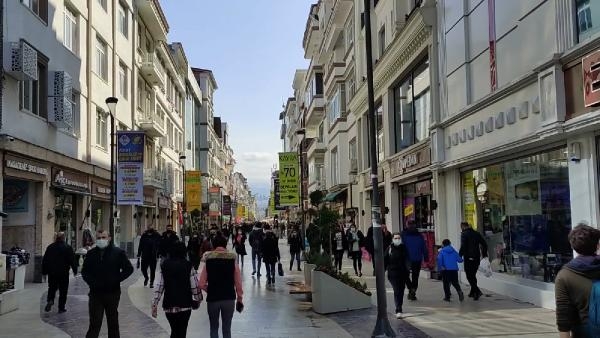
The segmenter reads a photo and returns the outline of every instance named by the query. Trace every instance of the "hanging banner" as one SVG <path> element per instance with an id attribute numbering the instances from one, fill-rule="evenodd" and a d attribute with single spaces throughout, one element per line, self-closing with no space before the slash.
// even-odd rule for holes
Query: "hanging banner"
<path id="1" fill-rule="evenodd" d="M 144 201 L 143 189 L 144 177 L 143 173 L 144 169 L 144 154 L 145 136 L 144 132 L 128 131 L 117 131 L 117 159 L 118 163 L 117 168 L 117 205 L 143 205 Z"/>
<path id="2" fill-rule="evenodd" d="M 222 204 L 223 215 L 231 215 L 231 210 L 232 206 L 231 197 L 227 195 L 223 195 L 223 206 Z"/>
<path id="3" fill-rule="evenodd" d="M 244 210 L 244 206 L 243 205 L 238 203 L 237 209 L 237 213 L 236 214 L 238 218 L 242 219 L 243 217 Z"/>
<path id="4" fill-rule="evenodd" d="M 195 210 L 202 211 L 202 194 L 201 175 L 201 171 L 186 171 L 185 178 L 186 211 L 191 212 Z"/>
<path id="5" fill-rule="evenodd" d="M 211 187 L 209 190 L 209 216 L 220 216 L 221 205 L 220 188 L 218 187 Z"/>
<path id="6" fill-rule="evenodd" d="M 295 206 L 300 203 L 299 192 L 299 165 L 298 154 L 295 152 L 287 152 L 283 153 L 279 153 L 279 207 L 291 206 Z"/>
<path id="7" fill-rule="evenodd" d="M 273 191 L 270 192 L 269 205 L 269 215 L 274 215 L 276 212 L 276 197 L 275 199 L 276 194 Z"/>

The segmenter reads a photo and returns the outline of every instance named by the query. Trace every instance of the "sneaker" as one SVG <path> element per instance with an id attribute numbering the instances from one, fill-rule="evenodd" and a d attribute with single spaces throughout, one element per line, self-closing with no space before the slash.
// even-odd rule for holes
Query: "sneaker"
<path id="1" fill-rule="evenodd" d="M 447 302 L 450 302 L 451 301 L 450 297 L 445 297 L 443 300 Z"/>
<path id="2" fill-rule="evenodd" d="M 152 288 L 150 289 L 154 288 L 153 284 L 150 284 L 149 288 Z"/>
<path id="3" fill-rule="evenodd" d="M 59 309 L 58 312 L 59 314 L 67 312 L 67 310 L 65 309 Z"/>
<path id="4" fill-rule="evenodd" d="M 395 317 L 398 319 L 402 319 L 403 315 L 402 312 L 396 312 Z"/>
<path id="5" fill-rule="evenodd" d="M 48 301 L 44 309 L 46 313 L 47 312 L 50 312 L 52 307 L 54 303 L 53 301 Z"/>
<path id="6" fill-rule="evenodd" d="M 255 275 L 256 273 L 256 271 L 254 271 L 253 270 L 252 275 Z"/>
<path id="7" fill-rule="evenodd" d="M 459 300 L 461 302 L 465 301 L 464 300 L 464 293 L 461 291 L 458 292 Z"/>
<path id="8" fill-rule="evenodd" d="M 298 266 L 297 271 L 301 272 L 303 270 L 299 267 Z"/>
<path id="9" fill-rule="evenodd" d="M 362 272 L 359 272 L 358 276 L 361 277 L 363 276 Z"/>
<path id="10" fill-rule="evenodd" d="M 148 282 L 148 278 L 145 278 L 144 280 L 144 284 L 143 284 L 145 288 L 147 286 Z"/>
<path id="11" fill-rule="evenodd" d="M 473 299 L 473 300 L 478 301 L 481 296 L 483 295 L 481 291 L 477 292 L 479 293 L 474 294 Z"/>

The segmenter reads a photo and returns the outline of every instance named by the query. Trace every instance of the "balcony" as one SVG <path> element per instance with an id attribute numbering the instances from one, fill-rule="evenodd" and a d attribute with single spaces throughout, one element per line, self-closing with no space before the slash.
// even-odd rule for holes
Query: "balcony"
<path id="1" fill-rule="evenodd" d="M 345 28 L 346 19 L 352 10 L 353 6 L 353 1 L 349 0 L 335 0 L 333 7 L 327 19 L 325 32 L 321 47 L 321 53 L 332 52 L 339 37 L 343 32 Z"/>
<path id="2" fill-rule="evenodd" d="M 162 66 L 159 61 L 158 57 L 153 53 L 149 52 L 144 55 L 141 65 L 140 71 L 143 77 L 149 82 L 154 85 L 164 88 L 165 86 L 165 80 L 164 71 Z"/>
<path id="3" fill-rule="evenodd" d="M 314 127 L 316 128 L 325 117 L 325 100 L 322 94 L 317 95 L 313 96 L 308 107 L 306 115 L 306 128 Z"/>
<path id="4" fill-rule="evenodd" d="M 165 189 L 166 176 L 164 172 L 158 169 L 154 169 L 144 168 L 144 186 L 152 187 L 158 189 Z"/>
<path id="5" fill-rule="evenodd" d="M 150 137 L 157 138 L 166 136 L 164 116 L 159 114 L 155 112 L 144 113 L 139 117 L 138 122 L 139 128 L 144 131 Z"/>
<path id="6" fill-rule="evenodd" d="M 330 58 L 325 68 L 326 71 L 324 79 L 324 84 L 325 92 L 327 92 L 330 87 L 335 84 L 336 80 L 344 77 L 346 70 L 346 65 L 343 59 L 343 55 L 336 55 L 336 53 L 332 53 Z"/>
<path id="7" fill-rule="evenodd" d="M 322 37 L 322 32 L 319 26 L 319 19 L 318 15 L 319 9 L 319 5 L 314 3 L 311 7 L 307 20 L 303 40 L 303 46 L 305 53 L 305 59 L 311 59 L 318 52 Z"/>
<path id="8" fill-rule="evenodd" d="M 183 202 L 183 198 L 184 194 L 183 191 L 179 190 L 174 193 L 174 197 L 175 201 L 180 203 Z"/>
<path id="9" fill-rule="evenodd" d="M 169 30 L 169 26 L 165 16 L 160 5 L 159 0 L 136 0 L 135 2 L 139 12 L 139 14 L 143 20 L 147 28 L 155 39 L 161 41 L 166 41 Z"/>
<path id="10" fill-rule="evenodd" d="M 320 140 L 316 138 L 314 138 L 307 150 L 307 157 L 310 159 L 315 156 L 319 154 L 321 154 L 321 155 L 325 153 L 327 149 L 327 146 Z"/>

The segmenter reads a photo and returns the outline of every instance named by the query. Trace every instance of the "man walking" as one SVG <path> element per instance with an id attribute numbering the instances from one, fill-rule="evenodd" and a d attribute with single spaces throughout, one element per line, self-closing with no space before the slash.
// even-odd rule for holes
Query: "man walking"
<path id="1" fill-rule="evenodd" d="M 461 245 L 459 254 L 464 260 L 464 267 L 466 276 L 471 288 L 470 292 L 468 296 L 473 298 L 474 300 L 478 300 L 482 295 L 482 293 L 478 287 L 476 274 L 479 267 L 481 258 L 487 257 L 487 250 L 488 252 L 487 244 L 480 233 L 472 229 L 468 222 L 462 222 L 461 225 L 462 232 L 461 237 Z"/>
<path id="2" fill-rule="evenodd" d="M 261 253 L 262 242 L 264 241 L 265 236 L 263 230 L 260 226 L 260 223 L 256 223 L 253 229 L 250 233 L 249 238 L 250 244 L 252 248 L 252 261 L 253 271 L 252 275 L 256 274 L 259 279 L 262 273 L 260 273 L 262 256 Z"/>
<path id="3" fill-rule="evenodd" d="M 106 314 L 109 338 L 119 338 L 118 306 L 121 292 L 120 283 L 129 277 L 133 272 L 133 267 L 123 250 L 114 246 L 111 241 L 111 237 L 107 231 L 100 229 L 96 235 L 96 246 L 89 251 L 84 262 L 83 267 L 81 272 L 84 280 L 89 286 L 90 290 L 89 295 L 89 328 L 85 338 L 98 338 L 105 312 Z"/>
<path id="4" fill-rule="evenodd" d="M 418 288 L 419 277 L 423 260 L 427 261 L 429 259 L 424 238 L 423 237 L 416 227 L 414 221 L 409 221 L 406 228 L 402 233 L 402 241 L 407 248 L 410 260 L 410 277 L 407 284 L 409 289 L 408 300 L 416 300 L 416 292 Z"/>
<path id="5" fill-rule="evenodd" d="M 175 231 L 173 231 L 173 226 L 169 224 L 166 227 L 166 231 L 162 235 L 160 242 L 159 251 L 160 256 L 164 259 L 168 257 L 174 245 L 179 239 Z"/>
<path id="6" fill-rule="evenodd" d="M 58 312 L 61 313 L 67 312 L 65 308 L 69 283 L 69 269 L 72 269 L 74 275 L 77 275 L 77 265 L 73 249 L 65 241 L 65 236 L 64 232 L 59 232 L 56 236 L 55 242 L 48 246 L 43 257 L 42 264 L 42 274 L 48 276 L 48 286 L 47 303 L 44 310 L 47 312 L 51 311 L 57 290 L 59 291 L 59 301 Z"/>
<path id="7" fill-rule="evenodd" d="M 158 251 L 161 238 L 159 234 L 154 230 L 152 225 L 149 225 L 147 230 L 142 235 L 140 239 L 138 250 L 137 258 L 141 260 L 141 267 L 144 278 L 144 287 L 148 286 L 148 268 L 150 268 L 150 288 L 153 288 L 155 278 L 155 274 L 157 262 Z"/>
<path id="8" fill-rule="evenodd" d="M 301 236 L 298 232 L 297 229 L 293 229 L 288 239 L 288 243 L 290 250 L 290 271 L 292 270 L 295 259 L 297 263 L 297 271 L 301 271 L 300 263 L 301 259 L 301 253 L 303 246 L 303 240 Z"/>

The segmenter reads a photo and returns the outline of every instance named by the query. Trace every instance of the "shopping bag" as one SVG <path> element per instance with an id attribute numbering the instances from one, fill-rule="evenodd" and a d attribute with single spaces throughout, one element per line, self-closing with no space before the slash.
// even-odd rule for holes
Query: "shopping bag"
<path id="1" fill-rule="evenodd" d="M 366 249 L 367 248 L 363 247 L 361 248 L 362 256 L 362 260 L 367 261 L 371 261 L 371 257 L 369 253 Z"/>
<path id="2" fill-rule="evenodd" d="M 488 258 L 486 257 L 484 257 L 480 262 L 479 268 L 478 270 L 487 277 L 491 277 L 492 275 L 492 271 L 490 262 Z"/>
<path id="3" fill-rule="evenodd" d="M 279 262 L 278 265 L 278 272 L 279 276 L 284 276 L 284 272 L 283 267 L 281 262 Z"/>

